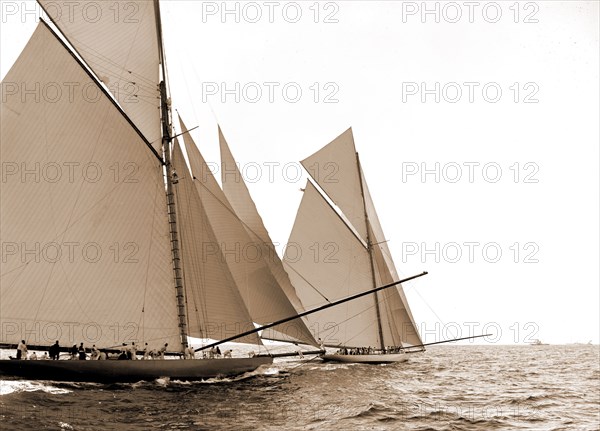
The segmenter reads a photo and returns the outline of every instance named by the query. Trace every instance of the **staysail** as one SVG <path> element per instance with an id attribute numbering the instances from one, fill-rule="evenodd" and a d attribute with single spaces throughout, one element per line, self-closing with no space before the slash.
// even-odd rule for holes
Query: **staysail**
<path id="1" fill-rule="evenodd" d="M 205 210 L 203 203 L 198 194 L 177 140 L 175 140 L 172 162 L 179 181 L 174 185 L 176 191 L 183 273 L 187 302 L 187 312 L 189 335 L 198 338 L 222 339 L 254 328 L 252 320 L 237 288 L 236 284 L 219 247 L 214 247 L 218 243 Z M 236 341 L 260 344 L 260 340 L 256 334 Z"/>
<path id="2" fill-rule="evenodd" d="M 157 29 L 157 12 L 154 1 L 146 0 L 125 0 L 103 1 L 83 0 L 75 2 L 46 0 L 38 0 L 52 21 L 61 31 L 69 42 L 113 95 L 123 109 L 157 151 L 161 148 L 160 100 L 159 79 L 159 53 Z"/>
<path id="3" fill-rule="evenodd" d="M 0 275 L 0 318 L 3 341 L 17 343 L 24 337 L 31 344 L 51 344 L 57 339 L 63 346 L 80 342 L 105 346 L 115 346 L 127 341 L 166 342 L 173 346 L 180 345 L 175 299 L 171 286 L 173 278 L 165 206 L 165 194 L 161 164 L 144 139 L 44 22 L 40 23 L 21 55 L 2 83 L 1 128 L 1 148 L 3 171 L 0 229 L 3 259 Z"/>
<path id="4" fill-rule="evenodd" d="M 228 200 L 243 224 L 249 236 L 260 248 L 260 253 L 280 287 L 284 292 L 294 307 L 299 313 L 305 311 L 294 287 L 291 282 L 260 215 L 244 181 L 238 166 L 231 152 L 222 132 L 219 127 L 219 136 L 221 160 L 221 179 L 223 190 Z M 303 341 L 309 344 L 317 345 L 313 337 L 305 337 Z M 278 335 L 269 330 L 267 334 L 262 335 L 275 339 L 279 339 Z"/>
<path id="5" fill-rule="evenodd" d="M 263 249 L 259 241 L 251 238 L 242 222 L 208 167 L 189 133 L 184 133 L 184 140 L 196 189 L 215 235 L 215 242 L 205 242 L 205 247 L 215 250 L 220 249 L 239 291 L 254 322 L 261 324 L 267 324 L 293 315 L 297 313 L 270 270 L 262 255 Z M 287 341 L 317 344 L 302 320 L 295 320 L 288 323 L 274 327 L 273 330 L 286 335 Z M 181 130 L 187 130 L 185 124 L 181 121 Z"/>

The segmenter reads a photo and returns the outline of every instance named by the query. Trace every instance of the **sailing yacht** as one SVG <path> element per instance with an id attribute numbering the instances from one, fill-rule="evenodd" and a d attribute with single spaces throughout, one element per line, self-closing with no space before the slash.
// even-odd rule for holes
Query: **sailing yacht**
<path id="1" fill-rule="evenodd" d="M 309 308 L 329 303 L 354 294 L 397 282 L 399 278 L 374 206 L 355 147 L 352 129 L 348 129 L 326 146 L 301 162 L 311 178 L 307 182 L 288 244 L 288 251 L 283 260 L 303 306 Z M 307 316 L 309 327 L 317 329 L 322 336 L 324 345 L 337 349 L 337 353 L 322 355 L 323 360 L 345 362 L 380 363 L 406 361 L 406 352 L 425 351 L 402 286 L 398 285 Z"/>
<path id="2" fill-rule="evenodd" d="M 0 344 L 13 347 L 23 339 L 33 349 L 46 350 L 56 341 L 66 347 L 82 342 L 110 352 L 130 343 L 155 349 L 169 345 L 167 354 L 182 355 L 189 345 L 188 337 L 262 344 L 255 324 L 269 323 L 274 333 L 288 341 L 318 345 L 288 297 L 295 297 L 290 284 L 263 258 L 250 260 L 241 255 L 228 260 L 223 248 L 237 244 L 258 246 L 216 182 L 203 171 L 205 163 L 182 122 L 182 133 L 191 164 L 189 169 L 173 131 L 158 1 L 84 2 L 101 9 L 92 23 L 82 15 L 70 16 L 68 3 L 37 0 L 53 23 L 40 22 L 25 48 L 2 82 L 0 151 L 4 176 L 0 188 L 0 237 L 4 253 L 0 276 Z M 221 359 L 121 361 L 44 361 L 0 360 L 0 374 L 37 379 L 104 382 L 150 380 L 161 377 L 191 380 L 242 374 L 274 361 L 270 355 Z M 125 13 L 115 20 L 115 7 Z M 272 324 L 287 317 L 286 324 Z"/>

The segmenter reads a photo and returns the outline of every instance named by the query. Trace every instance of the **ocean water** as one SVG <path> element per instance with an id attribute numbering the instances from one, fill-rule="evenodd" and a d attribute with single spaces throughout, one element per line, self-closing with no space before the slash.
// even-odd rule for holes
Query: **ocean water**
<path id="1" fill-rule="evenodd" d="M 2 380 L 0 384 L 0 429 L 7 430 L 375 430 L 600 430 L 600 347 L 587 345 L 546 346 L 439 346 L 430 348 L 425 354 L 412 354 L 408 362 L 389 365 L 337 365 L 305 360 L 278 360 L 271 366 L 239 378 L 190 383 L 164 380 L 112 385 Z"/>

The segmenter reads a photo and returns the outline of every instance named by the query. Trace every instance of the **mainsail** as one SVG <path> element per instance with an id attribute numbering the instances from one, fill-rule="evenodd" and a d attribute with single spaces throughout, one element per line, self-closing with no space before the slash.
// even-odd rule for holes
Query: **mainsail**
<path id="1" fill-rule="evenodd" d="M 149 149 L 146 141 L 132 126 L 113 102 L 44 23 L 40 23 L 24 50 L 2 83 L 1 128 L 0 142 L 4 177 L 0 185 L 0 232 L 3 262 L 0 277 L 0 317 L 3 342 L 18 343 L 27 333 L 28 343 L 50 344 L 58 340 L 64 345 L 81 341 L 107 346 L 120 345 L 125 339 L 167 342 L 174 346 L 179 344 L 178 324 L 175 312 L 175 296 L 170 288 L 173 280 L 161 163 Z M 25 89 L 46 89 L 46 96 Z M 75 83 L 70 92 L 59 83 Z"/>
<path id="2" fill-rule="evenodd" d="M 304 190 L 304 194 L 288 244 L 288 252 L 284 261 L 289 269 L 290 277 L 305 307 L 312 308 L 363 291 L 391 283 L 399 279 L 358 160 L 351 128 L 325 147 L 302 162 L 313 179 L 339 209 L 335 209 L 309 180 Z M 310 326 L 318 326 L 327 345 L 334 346 L 357 347 L 417 346 L 422 344 L 402 288 L 398 286 L 322 313 L 309 316 Z"/>
<path id="3" fill-rule="evenodd" d="M 205 259 L 217 250 L 221 250 L 220 257 L 230 270 L 239 291 L 254 322 L 261 324 L 267 324 L 294 315 L 296 311 L 271 271 L 263 255 L 264 246 L 260 242 L 260 238 L 252 239 L 246 228 L 215 179 L 189 133 L 184 133 L 184 140 L 197 193 L 203 204 L 206 216 L 215 234 L 213 242 L 206 239 L 203 243 Z M 286 335 L 286 341 L 300 342 L 316 345 L 316 342 L 302 320 L 296 320 L 283 325 L 277 325 L 273 330 Z M 181 130 L 187 130 L 185 124 L 181 121 Z"/>

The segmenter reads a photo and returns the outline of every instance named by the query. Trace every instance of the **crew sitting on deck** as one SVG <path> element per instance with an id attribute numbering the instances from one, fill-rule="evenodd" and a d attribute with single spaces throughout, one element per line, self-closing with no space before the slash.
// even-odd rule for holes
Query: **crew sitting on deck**
<path id="1" fill-rule="evenodd" d="M 71 360 L 73 360 L 77 359 L 78 350 L 76 345 L 73 345 L 70 350 L 69 352 L 71 356 L 70 357 Z"/>

